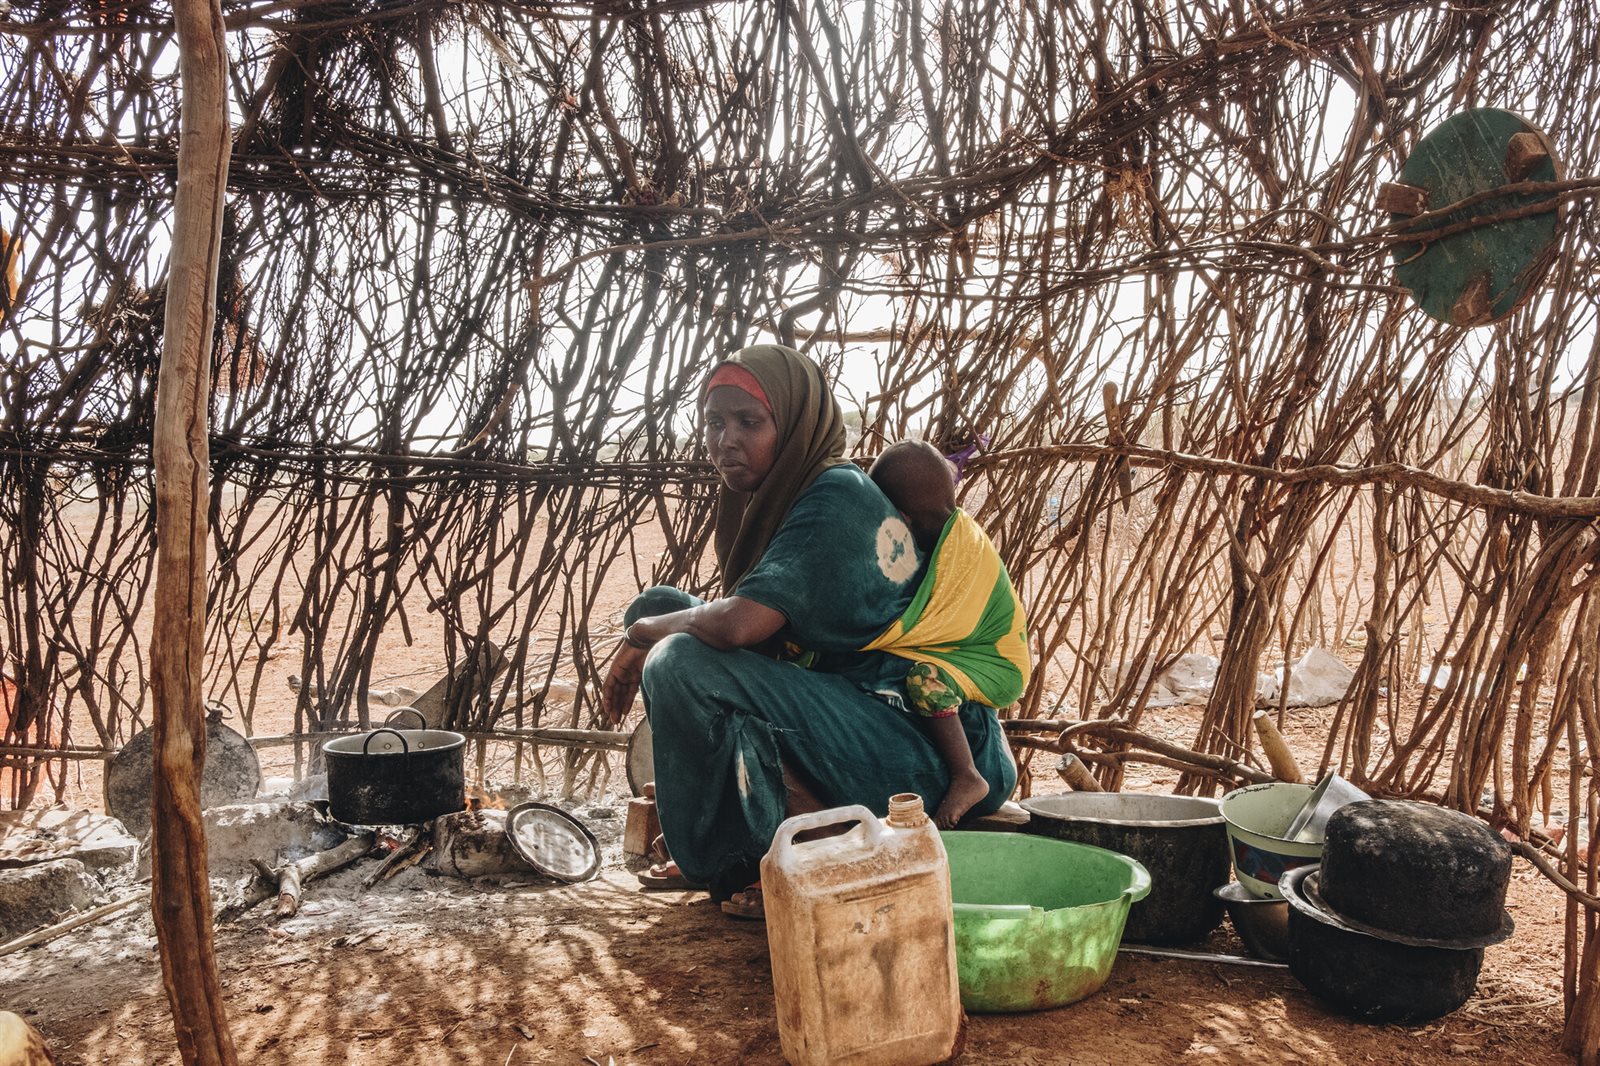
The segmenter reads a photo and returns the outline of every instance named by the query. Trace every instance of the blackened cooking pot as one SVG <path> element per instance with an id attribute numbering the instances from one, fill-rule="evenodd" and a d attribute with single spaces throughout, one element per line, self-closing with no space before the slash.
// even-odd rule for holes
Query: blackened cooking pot
<path id="1" fill-rule="evenodd" d="M 1224 907 L 1213 891 L 1229 881 L 1230 861 L 1225 822 L 1216 799 L 1158 794 L 1075 792 L 1024 799 L 1021 804 L 1031 815 L 1026 832 L 1098 847 L 1132 857 L 1150 873 L 1152 887 L 1147 897 L 1131 906 L 1122 939 L 1147 943 L 1185 943 L 1204 939 L 1221 921 Z"/>
<path id="2" fill-rule="evenodd" d="M 1475 991 L 1484 953 L 1484 947 L 1450 948 L 1393 941 L 1348 927 L 1336 914 L 1329 914 L 1307 890 L 1307 881 L 1317 876 L 1317 865 L 1286 871 L 1280 884 L 1289 906 L 1289 964 L 1292 973 L 1305 987 L 1355 1019 L 1369 1022 L 1411 1024 L 1428 1021 L 1452 1012 L 1466 1002 Z"/>
<path id="3" fill-rule="evenodd" d="M 397 729 L 385 727 L 367 733 L 335 738 L 321 745 L 326 763 L 330 815 L 341 822 L 365 825 L 415 824 L 465 809 L 464 735 L 452 731 L 432 729 Z"/>

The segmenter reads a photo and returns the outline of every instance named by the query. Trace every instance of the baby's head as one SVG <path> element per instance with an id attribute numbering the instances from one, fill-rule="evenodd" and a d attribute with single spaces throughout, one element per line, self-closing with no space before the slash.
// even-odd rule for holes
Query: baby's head
<path id="1" fill-rule="evenodd" d="M 919 546 L 927 553 L 936 545 L 946 523 L 956 508 L 955 491 L 955 472 L 951 463 L 932 445 L 919 441 L 905 441 L 887 447 L 870 468 L 870 475 L 897 509 L 904 514 Z"/>

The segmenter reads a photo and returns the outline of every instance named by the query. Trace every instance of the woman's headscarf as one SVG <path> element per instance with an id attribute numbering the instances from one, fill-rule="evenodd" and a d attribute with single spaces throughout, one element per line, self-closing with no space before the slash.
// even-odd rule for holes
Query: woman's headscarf
<path id="1" fill-rule="evenodd" d="M 826 469 L 848 462 L 843 456 L 846 440 L 842 413 L 817 365 L 794 349 L 778 345 L 758 345 L 739 350 L 721 364 L 742 366 L 756 378 L 767 398 L 778 432 L 779 442 L 774 464 L 759 487 L 749 494 L 722 487 L 717 506 L 714 545 L 721 572 L 724 594 L 731 594 L 740 579 L 755 566 L 799 495 Z"/>

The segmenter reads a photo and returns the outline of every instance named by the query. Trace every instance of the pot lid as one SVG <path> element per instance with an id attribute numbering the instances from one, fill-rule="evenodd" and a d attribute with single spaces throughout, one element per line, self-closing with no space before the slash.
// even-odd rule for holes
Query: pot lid
<path id="1" fill-rule="evenodd" d="M 506 833 L 514 850 L 542 874 L 563 882 L 574 883 L 590 880 L 598 871 L 601 859 L 599 843 L 591 831 L 579 820 L 556 806 L 528 801 L 512 808 L 506 817 Z"/>
<path id="2" fill-rule="evenodd" d="M 1450 939 L 1417 937 L 1387 931 L 1347 917 L 1328 905 L 1319 892 L 1320 866 L 1310 865 L 1286 871 L 1279 883 L 1284 897 L 1295 910 L 1315 920 L 1338 929 L 1408 946 L 1457 950 L 1465 950 L 1485 947 L 1508 939 L 1514 930 L 1514 922 L 1508 911 L 1503 912 L 1503 919 L 1499 929 L 1489 935 Z"/>
<path id="3" fill-rule="evenodd" d="M 643 719 L 631 734 L 626 751 L 625 770 L 630 787 L 635 797 L 645 795 L 645 785 L 655 780 L 653 749 L 653 735 L 648 719 Z"/>
<path id="4" fill-rule="evenodd" d="M 259 761 L 254 748 L 240 733 L 221 723 L 226 709 L 212 702 L 207 708 L 205 753 L 200 782 L 200 802 L 204 809 L 250 800 L 256 796 L 262 780 Z M 134 736 L 109 762 L 102 781 L 107 812 L 122 822 L 132 836 L 141 837 L 150 829 L 152 780 L 154 775 L 154 730 L 145 729 Z"/>

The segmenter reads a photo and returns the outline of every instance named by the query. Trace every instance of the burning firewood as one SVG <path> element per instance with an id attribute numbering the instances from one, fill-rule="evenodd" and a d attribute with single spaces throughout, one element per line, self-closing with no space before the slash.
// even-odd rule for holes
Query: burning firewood
<path id="1" fill-rule="evenodd" d="M 432 837 L 421 828 L 411 829 L 406 837 L 397 841 L 378 867 L 363 880 L 364 887 L 370 888 L 380 880 L 386 880 L 425 858 L 432 848 Z"/>
<path id="2" fill-rule="evenodd" d="M 297 913 L 303 884 L 347 866 L 370 853 L 374 842 L 373 832 L 357 833 L 337 846 L 274 869 L 259 860 L 253 861 L 259 873 L 244 889 L 239 900 L 223 909 L 218 915 L 219 921 L 231 921 L 274 894 L 278 896 L 277 917 L 287 917 Z"/>

